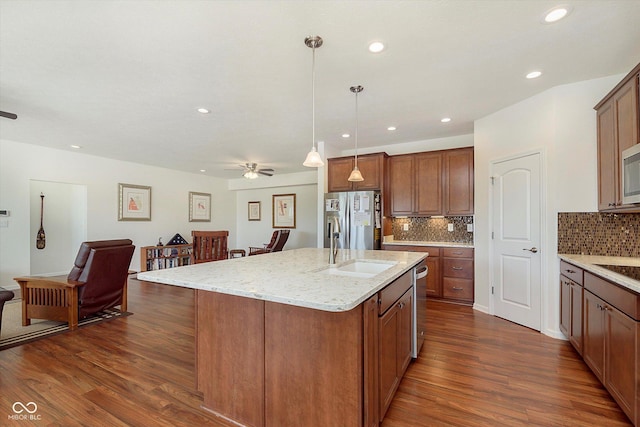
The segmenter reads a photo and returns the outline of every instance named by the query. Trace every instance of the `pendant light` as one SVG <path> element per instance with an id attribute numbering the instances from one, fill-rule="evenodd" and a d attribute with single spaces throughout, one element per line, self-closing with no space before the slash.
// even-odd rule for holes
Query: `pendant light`
<path id="1" fill-rule="evenodd" d="M 362 91 L 364 87 L 357 85 L 359 86 L 352 86 L 350 89 L 351 92 L 355 93 L 356 99 L 356 118 L 355 141 L 355 159 L 354 168 L 349 176 L 348 181 L 355 182 L 365 181 L 361 173 L 358 168 L 358 155 L 357 151 L 358 135 L 358 93 Z"/>
<path id="2" fill-rule="evenodd" d="M 324 165 L 319 153 L 317 152 L 315 144 L 315 49 L 321 47 L 324 40 L 319 36 L 310 36 L 305 39 L 305 45 L 312 49 L 313 54 L 312 67 L 312 148 L 302 165 L 309 167 L 320 167 Z"/>

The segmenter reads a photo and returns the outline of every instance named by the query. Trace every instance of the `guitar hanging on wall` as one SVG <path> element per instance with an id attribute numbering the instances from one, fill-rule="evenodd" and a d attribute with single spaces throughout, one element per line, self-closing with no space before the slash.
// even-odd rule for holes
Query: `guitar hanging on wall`
<path id="1" fill-rule="evenodd" d="M 41 193 L 40 198 L 41 196 L 41 208 L 40 223 L 40 227 L 38 231 L 36 241 L 36 245 L 37 249 L 44 249 L 46 244 L 45 233 L 43 226 L 43 210 L 44 194 Z"/>

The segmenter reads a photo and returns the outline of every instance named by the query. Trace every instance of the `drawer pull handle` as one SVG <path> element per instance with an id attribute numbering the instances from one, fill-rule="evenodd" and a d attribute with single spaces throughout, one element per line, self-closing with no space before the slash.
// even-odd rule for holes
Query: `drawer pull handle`
<path id="1" fill-rule="evenodd" d="M 463 267 L 460 267 L 452 266 L 452 269 L 455 270 L 463 270 Z"/>
<path id="2" fill-rule="evenodd" d="M 461 291 L 464 289 L 461 287 L 454 287 L 456 286 L 452 287 L 453 290 L 457 291 Z"/>
<path id="3" fill-rule="evenodd" d="M 565 272 L 572 274 L 576 273 L 576 271 L 568 269 L 564 271 L 567 271 Z"/>

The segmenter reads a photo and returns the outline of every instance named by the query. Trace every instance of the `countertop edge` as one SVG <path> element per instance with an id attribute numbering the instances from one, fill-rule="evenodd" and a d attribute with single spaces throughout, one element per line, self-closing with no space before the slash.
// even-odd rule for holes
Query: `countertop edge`
<path id="1" fill-rule="evenodd" d="M 383 242 L 382 245 L 409 246 L 420 246 L 443 247 L 474 248 L 474 244 L 454 242 L 440 242 L 418 241 L 399 241 L 396 240 L 388 242 Z"/>
<path id="2" fill-rule="evenodd" d="M 607 256 L 587 255 L 563 254 L 557 254 L 560 259 L 573 264 L 589 272 L 612 282 L 633 292 L 640 294 L 640 281 L 633 279 L 606 269 L 595 264 L 623 265 L 634 266 L 640 266 L 640 258 L 628 257 Z"/>

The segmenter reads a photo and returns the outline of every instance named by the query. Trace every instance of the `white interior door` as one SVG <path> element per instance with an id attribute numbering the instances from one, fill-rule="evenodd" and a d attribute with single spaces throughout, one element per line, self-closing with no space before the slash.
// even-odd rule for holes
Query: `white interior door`
<path id="1" fill-rule="evenodd" d="M 495 315 L 536 330 L 541 329 L 541 157 L 540 152 L 492 164 L 492 254 L 491 258 L 492 270 L 492 301 Z"/>

